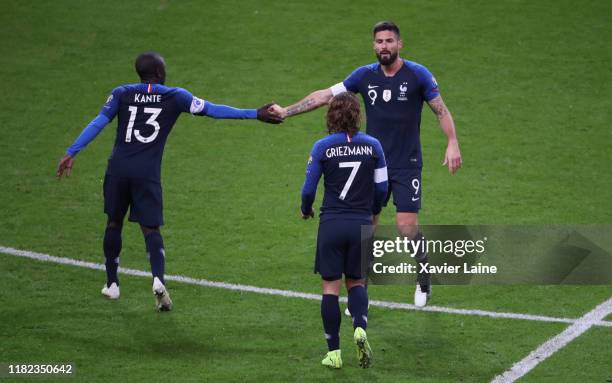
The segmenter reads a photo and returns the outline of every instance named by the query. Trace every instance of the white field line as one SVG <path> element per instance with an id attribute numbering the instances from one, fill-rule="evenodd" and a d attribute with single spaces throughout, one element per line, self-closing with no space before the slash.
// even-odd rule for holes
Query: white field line
<path id="1" fill-rule="evenodd" d="M 400 303 L 386 301 L 370 300 L 371 306 L 393 309 L 423 311 L 488 317 L 493 318 L 516 319 L 545 322 L 567 323 L 572 324 L 578 321 L 575 319 L 516 313 L 497 312 L 473 309 L 460 309 L 436 306 L 427 306 L 423 308 L 418 308 L 412 304 Z M 299 298 L 317 301 L 321 299 L 321 295 L 288 290 L 265 288 L 248 285 L 211 281 L 203 279 L 198 279 L 177 275 L 166 275 L 165 279 L 182 283 L 238 291 L 277 296 Z M 36 260 L 97 270 L 105 270 L 105 265 L 63 257 L 58 257 L 40 253 L 0 246 L 0 253 L 20 257 L 28 258 Z M 133 276 L 150 277 L 150 272 L 120 267 L 119 273 Z M 592 324 L 598 326 L 612 327 L 612 322 L 599 320 Z M 340 302 L 347 302 L 346 297 L 341 297 Z"/>
<path id="2" fill-rule="evenodd" d="M 594 309 L 578 319 L 570 326 L 562 332 L 544 343 L 519 362 L 515 363 L 511 368 L 502 374 L 495 377 L 491 383 L 509 383 L 514 382 L 522 377 L 557 351 L 561 349 L 592 327 L 598 324 L 604 318 L 612 312 L 612 298 L 609 299 L 596 307 Z"/>

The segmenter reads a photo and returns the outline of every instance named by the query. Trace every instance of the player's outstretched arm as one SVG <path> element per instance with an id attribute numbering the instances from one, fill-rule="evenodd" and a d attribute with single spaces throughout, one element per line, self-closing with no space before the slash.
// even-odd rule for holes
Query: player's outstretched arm
<path id="1" fill-rule="evenodd" d="M 67 150 L 65 156 L 60 161 L 57 168 L 56 175 L 60 180 L 62 176 L 70 177 L 70 176 L 74 161 L 74 157 L 90 143 L 104 128 L 111 120 L 105 115 L 101 113 L 88 124 L 74 142 Z"/>
<path id="2" fill-rule="evenodd" d="M 441 128 L 447 136 L 448 141 L 443 164 L 448 167 L 450 173 L 453 174 L 462 166 L 462 160 L 456 133 L 455 125 L 451 115 L 440 95 L 428 101 L 428 103 L 432 111 L 436 116 L 439 122 Z"/>
<path id="3" fill-rule="evenodd" d="M 285 108 L 281 107 L 277 105 L 272 108 L 272 112 L 276 114 L 283 119 L 289 117 L 299 114 L 311 111 L 328 103 L 332 97 L 332 90 L 328 88 L 326 89 L 318 90 L 313 92 L 298 102 Z"/>
<path id="4" fill-rule="evenodd" d="M 257 109 L 241 109 L 226 105 L 217 104 L 195 97 L 189 92 L 183 89 L 179 89 L 177 100 L 183 112 L 188 112 L 194 115 L 205 116 L 217 119 L 257 119 L 264 122 L 278 124 L 282 122 L 283 118 L 272 112 L 272 108 L 279 105 L 272 103 L 268 103 Z"/>

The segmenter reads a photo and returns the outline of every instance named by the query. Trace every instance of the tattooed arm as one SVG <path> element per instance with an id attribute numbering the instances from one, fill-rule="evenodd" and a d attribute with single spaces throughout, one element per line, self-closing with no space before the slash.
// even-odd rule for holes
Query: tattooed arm
<path id="1" fill-rule="evenodd" d="M 326 104 L 332 99 L 332 91 L 328 88 L 313 92 L 300 101 L 285 108 L 275 105 L 272 109 L 276 114 L 283 118 L 284 118 L 303 113 L 308 112 Z"/>
<path id="2" fill-rule="evenodd" d="M 443 164 L 444 165 L 448 166 L 449 171 L 452 175 L 461 167 L 462 163 L 461 155 L 457 138 L 454 122 L 450 113 L 440 95 L 427 102 L 429 105 L 432 111 L 436 116 L 439 122 L 441 128 L 447 136 L 448 142 L 445 154 L 445 158 Z"/>

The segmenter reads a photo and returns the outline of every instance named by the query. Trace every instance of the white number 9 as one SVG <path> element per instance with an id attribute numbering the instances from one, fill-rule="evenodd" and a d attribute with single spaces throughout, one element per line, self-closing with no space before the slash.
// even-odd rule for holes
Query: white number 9
<path id="1" fill-rule="evenodd" d="M 371 101 L 371 105 L 374 105 L 377 97 L 377 93 L 374 89 L 368 91 L 368 97 L 369 97 Z"/>
<path id="2" fill-rule="evenodd" d="M 418 178 L 414 178 L 412 181 L 412 186 L 415 190 L 415 196 L 419 194 L 420 184 L 420 183 Z"/>

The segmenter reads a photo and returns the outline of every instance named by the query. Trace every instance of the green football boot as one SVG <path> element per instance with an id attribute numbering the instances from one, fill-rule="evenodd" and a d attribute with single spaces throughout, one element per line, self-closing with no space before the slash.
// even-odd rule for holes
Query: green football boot
<path id="1" fill-rule="evenodd" d="M 354 340 L 357 347 L 357 354 L 359 362 L 360 367 L 367 368 L 371 366 L 372 360 L 372 351 L 370 346 L 368 342 L 366 332 L 361 327 L 357 327 L 354 332 Z"/>
<path id="2" fill-rule="evenodd" d="M 342 366 L 341 350 L 339 349 L 337 350 L 329 351 L 326 355 L 324 359 L 322 360 L 321 364 L 330 368 L 340 369 Z"/>

